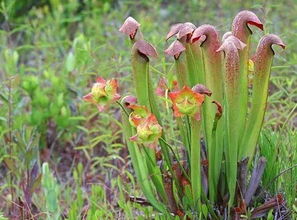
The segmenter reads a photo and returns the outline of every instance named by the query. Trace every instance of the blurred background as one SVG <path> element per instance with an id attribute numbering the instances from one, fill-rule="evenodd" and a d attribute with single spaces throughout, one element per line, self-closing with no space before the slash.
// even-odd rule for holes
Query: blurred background
<path id="1" fill-rule="evenodd" d="M 165 74 L 172 74 L 172 60 L 165 56 L 163 52 L 168 45 L 164 40 L 171 24 L 190 21 L 197 26 L 204 24 L 213 24 L 222 34 L 230 30 L 233 18 L 241 10 L 245 9 L 254 11 L 264 24 L 264 32 L 278 34 L 287 45 L 285 52 L 278 49 L 271 78 L 269 104 L 261 143 L 265 143 L 267 154 L 271 155 L 272 160 L 267 169 L 278 173 L 297 164 L 296 148 L 297 138 L 296 132 L 297 72 L 297 4 L 296 0 L 268 0 L 264 1 L 226 0 L 139 0 L 135 1 L 117 0 L 0 0 L 0 171 L 0 213 L 13 219 L 27 216 L 29 212 L 38 219 L 44 219 L 44 213 L 49 212 L 72 219 L 79 219 L 89 210 L 100 210 L 99 215 L 104 217 L 129 219 L 135 215 L 151 216 L 152 208 L 125 202 L 128 196 L 142 196 L 135 183 L 127 150 L 122 140 L 119 111 L 115 108 L 99 115 L 96 107 L 83 102 L 81 97 L 89 92 L 91 86 L 98 75 L 107 78 L 114 77 L 120 79 L 120 94 L 131 94 L 130 42 L 117 31 L 128 15 L 134 17 L 141 25 L 145 38 L 157 48 L 160 57 L 152 62 L 152 74 L 156 80 Z M 268 172 L 264 184 L 270 191 L 281 189 L 288 197 L 288 202 L 292 210 L 296 209 L 297 174 L 296 170 L 291 170 L 272 182 Z M 255 29 L 253 38 L 254 50 L 262 34 Z M 45 161 L 50 166 L 41 171 L 41 165 Z"/>

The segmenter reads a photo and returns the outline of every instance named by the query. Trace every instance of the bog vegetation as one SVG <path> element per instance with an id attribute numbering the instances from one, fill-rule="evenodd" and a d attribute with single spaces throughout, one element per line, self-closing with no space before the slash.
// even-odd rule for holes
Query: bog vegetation
<path id="1" fill-rule="evenodd" d="M 297 197 L 296 72 L 297 57 L 294 12 L 297 6 L 293 1 L 285 5 L 272 1 L 263 5 L 237 1 L 231 4 L 222 0 L 219 5 L 200 1 L 138 1 L 81 1 L 69 0 L 64 3 L 58 0 L 33 2 L 1 1 L 1 7 L 0 98 L 0 219 L 209 219 L 293 219 L 297 217 Z"/>

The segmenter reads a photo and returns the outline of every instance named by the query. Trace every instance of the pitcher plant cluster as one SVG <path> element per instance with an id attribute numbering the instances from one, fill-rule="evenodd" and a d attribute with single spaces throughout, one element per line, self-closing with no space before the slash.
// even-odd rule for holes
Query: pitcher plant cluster
<path id="1" fill-rule="evenodd" d="M 172 25 L 165 39 L 172 42 L 164 52 L 167 56 L 172 57 L 175 67 L 175 80 L 160 79 L 157 88 L 154 87 L 150 70 L 150 59 L 159 57 L 156 49 L 144 39 L 139 23 L 131 17 L 127 18 L 119 30 L 130 38 L 132 46 L 131 52 L 132 78 L 136 95 L 120 98 L 118 91 L 118 83 L 116 79 L 105 80 L 98 78 L 90 93 L 84 96 L 84 100 L 95 104 L 101 112 L 114 102 L 121 108 L 123 132 L 138 182 L 145 197 L 154 208 L 164 214 L 194 219 L 219 219 L 224 216 L 230 219 L 237 219 L 241 216 L 261 217 L 283 200 L 281 194 L 257 208 L 253 209 L 252 198 L 260 182 L 266 160 L 262 156 L 254 163 L 254 156 L 266 109 L 270 74 L 274 53 L 272 46 L 277 45 L 285 49 L 285 45 L 279 37 L 273 34 L 264 35 L 259 41 L 255 54 L 251 55 L 251 39 L 253 31 L 263 31 L 263 24 L 252 11 L 240 11 L 233 20 L 231 31 L 224 34 L 221 39 L 216 27 L 207 24 L 197 27 L 189 22 Z M 168 113 L 173 115 L 174 119 L 170 125 L 166 124 L 162 118 Z"/>

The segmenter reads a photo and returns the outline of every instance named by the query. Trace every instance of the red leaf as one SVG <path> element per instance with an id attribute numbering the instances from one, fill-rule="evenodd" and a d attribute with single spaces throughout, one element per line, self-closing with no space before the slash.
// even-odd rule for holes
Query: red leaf
<path id="1" fill-rule="evenodd" d="M 232 34 L 243 42 L 246 43 L 246 42 L 248 35 L 252 34 L 252 32 L 248 25 L 248 24 L 251 25 L 255 26 L 262 30 L 263 30 L 263 25 L 261 21 L 259 19 L 254 13 L 250 11 L 245 10 L 240 12 L 239 12 L 234 19 L 232 25 Z"/>
<path id="2" fill-rule="evenodd" d="M 170 28 L 170 29 L 168 33 L 167 32 L 166 40 L 167 40 L 178 33 L 183 24 L 184 23 L 179 23 L 172 25 Z"/>
<path id="3" fill-rule="evenodd" d="M 180 27 L 179 33 L 178 31 L 177 35 L 177 38 L 180 39 L 187 36 L 187 37 L 191 38 L 191 36 L 196 27 L 195 26 L 195 25 L 189 22 L 185 23 Z"/>
<path id="4" fill-rule="evenodd" d="M 181 53 L 186 50 L 186 49 L 180 41 L 176 40 L 164 51 L 167 55 L 174 56 L 175 59 L 178 59 Z"/>
<path id="5" fill-rule="evenodd" d="M 130 17 L 128 17 L 120 28 L 119 31 L 129 36 L 130 36 L 131 39 L 135 39 L 134 38 L 140 25 L 134 18 Z"/>
<path id="6" fill-rule="evenodd" d="M 136 41 L 134 45 L 140 53 L 150 57 L 157 57 L 158 55 L 156 49 L 149 43 L 143 40 L 140 40 Z"/>

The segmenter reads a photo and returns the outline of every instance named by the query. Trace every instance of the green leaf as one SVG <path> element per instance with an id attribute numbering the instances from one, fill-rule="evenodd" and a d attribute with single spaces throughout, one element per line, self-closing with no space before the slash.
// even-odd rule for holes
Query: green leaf
<path id="1" fill-rule="evenodd" d="M 74 55 L 73 52 L 70 52 L 67 57 L 66 60 L 66 69 L 68 72 L 72 72 L 74 70 L 75 66 L 75 60 L 76 60 Z"/>

